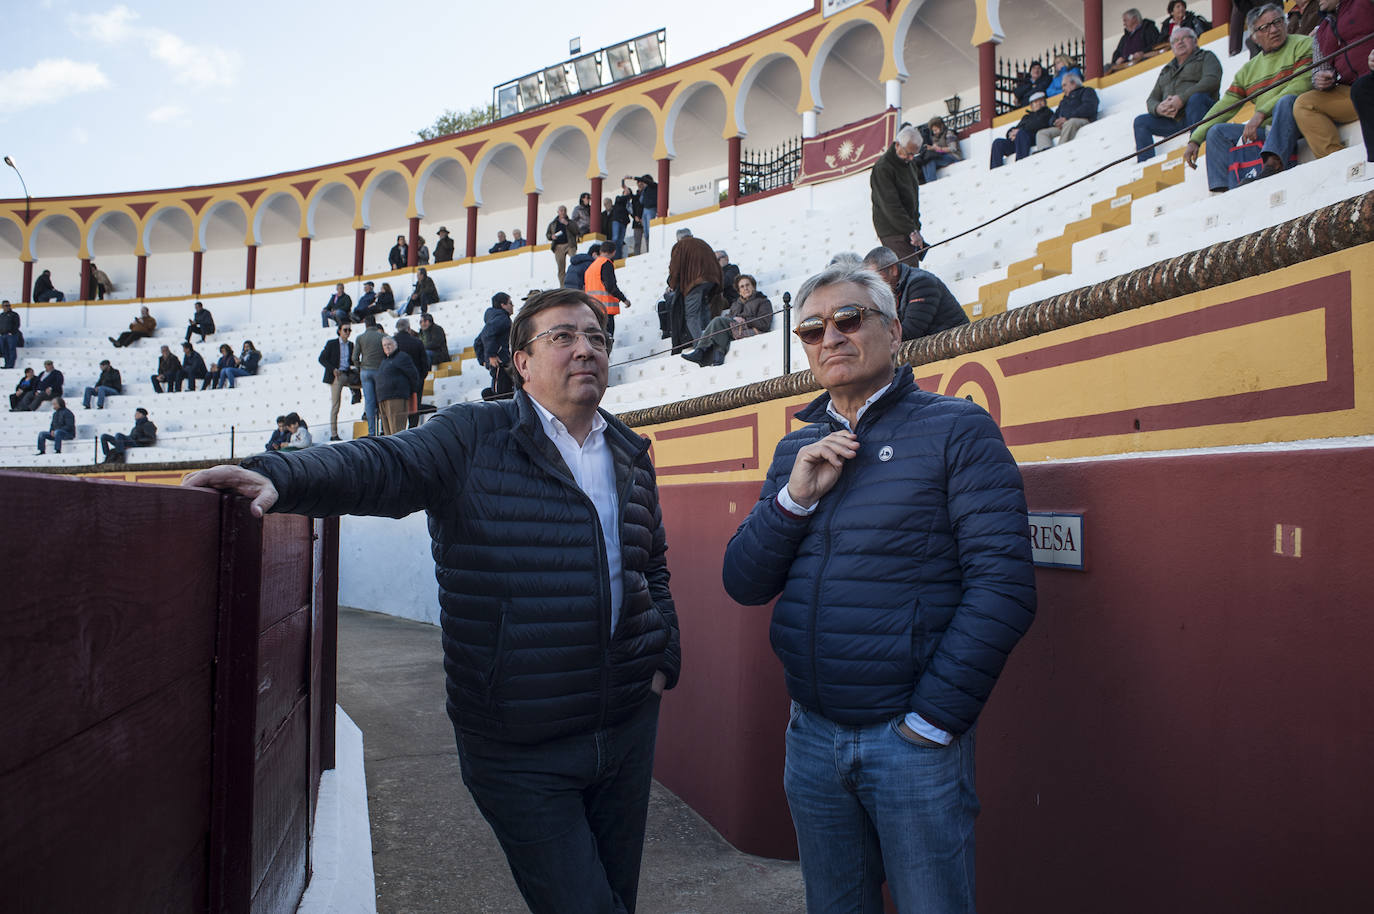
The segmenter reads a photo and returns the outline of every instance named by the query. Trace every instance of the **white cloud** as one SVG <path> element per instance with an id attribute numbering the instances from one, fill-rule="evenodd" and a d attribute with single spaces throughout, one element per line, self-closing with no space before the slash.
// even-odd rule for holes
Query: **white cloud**
<path id="1" fill-rule="evenodd" d="M 89 142 L 89 132 L 82 127 L 78 126 L 72 128 L 70 132 L 70 138 L 73 143 L 78 144 L 85 144 Z"/>
<path id="2" fill-rule="evenodd" d="M 206 45 L 196 45 L 165 29 L 135 25 L 140 16 L 125 5 L 120 4 L 103 13 L 73 14 L 68 17 L 69 25 L 77 36 L 113 45 L 134 42 L 143 43 L 152 57 L 167 65 L 177 82 L 200 86 L 229 85 L 235 81 L 240 64 L 239 55 L 232 51 Z"/>
<path id="3" fill-rule="evenodd" d="M 97 65 L 65 59 L 45 59 L 30 67 L 0 72 L 0 114 L 52 103 L 82 92 L 108 87 L 111 83 Z"/>
<path id="4" fill-rule="evenodd" d="M 173 104 L 167 104 L 154 109 L 147 114 L 147 120 L 153 123 L 164 123 L 184 121 L 185 109 Z"/>

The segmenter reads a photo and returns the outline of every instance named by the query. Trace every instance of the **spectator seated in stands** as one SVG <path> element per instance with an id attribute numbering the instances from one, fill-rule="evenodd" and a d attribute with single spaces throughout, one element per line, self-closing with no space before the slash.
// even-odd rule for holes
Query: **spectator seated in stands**
<path id="1" fill-rule="evenodd" d="M 1067 54 L 1059 54 L 1054 59 L 1055 72 L 1053 77 L 1045 91 L 1047 98 L 1057 95 L 1064 91 L 1063 86 L 1064 79 L 1071 74 L 1077 75 L 1081 84 L 1083 76 L 1082 71 Z"/>
<path id="2" fill-rule="evenodd" d="M 129 326 L 129 330 L 122 333 L 118 338 L 112 337 L 107 338 L 117 348 L 128 346 L 137 339 L 151 336 L 156 328 L 156 321 L 151 315 L 147 306 L 143 306 L 140 311 L 140 315 L 134 319 Z"/>
<path id="3" fill-rule="evenodd" d="M 1323 18 L 1323 11 L 1317 0 L 1296 0 L 1287 17 L 1289 34 L 1312 36 L 1318 24 Z"/>
<path id="4" fill-rule="evenodd" d="M 722 365 L 733 341 L 771 331 L 773 306 L 768 298 L 758 291 L 755 278 L 748 274 L 739 274 L 736 279 L 736 300 L 728 309 L 708 322 L 701 341 L 694 350 L 682 353 L 682 357 L 703 367 Z"/>
<path id="5" fill-rule="evenodd" d="M 285 417 L 286 430 L 290 437 L 278 448 L 282 451 L 295 451 L 310 448 L 314 444 L 307 424 L 294 410 Z"/>
<path id="6" fill-rule="evenodd" d="M 527 246 L 528 241 L 522 237 L 522 233 L 520 229 L 514 229 L 512 232 L 512 239 L 510 243 L 510 249 L 515 250 Z"/>
<path id="7" fill-rule="evenodd" d="M 408 247 L 405 235 L 397 235 L 396 244 L 390 249 L 388 257 L 388 262 L 391 269 L 396 270 L 404 269 L 409 265 L 408 260 Z"/>
<path id="8" fill-rule="evenodd" d="M 193 334 L 199 335 L 201 344 L 205 342 L 207 336 L 215 332 L 215 325 L 212 314 L 200 301 L 194 303 L 194 312 L 192 317 L 188 319 L 188 325 L 185 337 L 185 341 L 189 342 Z"/>
<path id="9" fill-rule="evenodd" d="M 715 251 L 717 261 L 720 265 L 722 274 L 722 290 L 728 306 L 733 304 L 739 295 L 736 287 L 736 282 L 741 274 L 740 268 L 731 262 L 727 251 L 721 249 Z"/>
<path id="10" fill-rule="evenodd" d="M 23 375 L 16 385 L 15 392 L 9 395 L 10 403 L 10 411 L 18 411 L 18 405 L 36 386 L 38 378 L 33 368 L 27 366 L 23 371 Z"/>
<path id="11" fill-rule="evenodd" d="M 135 410 L 135 424 L 128 435 L 118 433 L 113 435 L 105 434 L 100 437 L 100 445 L 105 458 L 104 463 L 125 463 L 125 453 L 128 448 L 149 447 L 156 443 L 157 435 L 156 425 L 150 420 L 146 409 L 140 407 Z"/>
<path id="12" fill-rule="evenodd" d="M 969 319 L 955 297 L 940 279 L 930 272 L 901 263 L 893 251 L 884 247 L 878 247 L 868 252 L 864 259 L 864 267 L 877 273 L 885 279 L 895 296 L 898 316 L 902 326 L 903 341 L 920 338 L 969 323 Z"/>
<path id="13" fill-rule="evenodd" d="M 1312 64 L 1313 40 L 1308 36 L 1288 36 L 1282 8 L 1277 3 L 1267 3 L 1251 11 L 1247 18 L 1247 23 L 1262 52 L 1242 65 L 1233 78 L 1231 85 L 1205 116 L 1209 119 L 1258 90 L 1272 86 L 1254 99 L 1255 114 L 1244 124 L 1201 124 L 1192 134 L 1184 155 L 1185 162 L 1195 170 L 1200 143 L 1206 140 L 1208 187 L 1214 191 L 1225 191 L 1229 188 L 1228 173 L 1232 160 L 1231 150 L 1238 140 L 1248 143 L 1262 141 L 1262 169 L 1254 178 L 1268 177 L 1283 170 L 1293 156 L 1299 134 L 1292 114 L 1297 97 L 1312 87 L 1312 73 L 1306 72 L 1286 82 L 1280 81 Z"/>
<path id="14" fill-rule="evenodd" d="M 1197 36 L 1191 27 L 1181 26 L 1173 30 L 1170 42 L 1173 59 L 1162 68 L 1146 103 L 1147 113 L 1138 116 L 1133 123 L 1138 162 L 1145 162 L 1154 156 L 1153 137 L 1168 136 L 1198 124 L 1217 100 L 1223 68 L 1214 53 L 1198 47 Z"/>
<path id="15" fill-rule="evenodd" d="M 1019 108 L 1028 104 L 1030 95 L 1036 92 L 1045 93 L 1054 78 L 1045 69 L 1039 60 L 1031 62 L 1028 71 L 1018 75 L 1018 80 L 1013 90 L 1013 94 Z"/>
<path id="16" fill-rule="evenodd" d="M 39 373 L 30 387 L 16 400 L 13 396 L 11 411 L 35 411 L 42 402 L 55 399 L 63 394 L 64 377 L 62 372 L 56 369 L 52 360 L 45 360 L 43 371 Z"/>
<path id="17" fill-rule="evenodd" d="M 446 333 L 443 327 L 435 323 L 431 315 L 422 315 L 420 322 L 419 337 L 423 345 L 427 357 L 432 367 L 447 363 L 451 358 L 448 348 Z"/>
<path id="18" fill-rule="evenodd" d="M 397 310 L 394 293 L 389 282 L 383 282 L 374 303 L 369 307 L 369 314 L 373 315 L 390 311 Z M 369 315 L 363 315 L 364 320 Z"/>
<path id="19" fill-rule="evenodd" d="M 180 393 L 184 382 L 188 391 L 195 392 L 197 381 L 207 378 L 208 370 L 203 358 L 192 346 L 189 341 L 182 344 L 181 368 L 177 375 L 174 389 Z"/>
<path id="20" fill-rule="evenodd" d="M 507 237 L 505 232 L 498 230 L 497 239 L 495 243 L 489 248 L 488 253 L 498 253 L 507 251 L 511 249 L 511 244 Z"/>
<path id="21" fill-rule="evenodd" d="M 360 323 L 367 314 L 376 313 L 372 310 L 377 298 L 372 280 L 363 283 L 363 291 L 350 314 L 351 321 Z"/>
<path id="22" fill-rule="evenodd" d="M 46 441 L 53 441 L 55 453 L 61 454 L 63 440 L 73 440 L 76 436 L 76 429 L 74 415 L 71 410 L 66 407 L 65 398 L 59 397 L 53 399 L 53 412 L 51 418 L 49 430 L 38 434 L 37 439 L 37 455 L 45 454 Z"/>
<path id="23" fill-rule="evenodd" d="M 1063 83 L 1064 93 L 1051 125 L 1036 132 L 1035 152 L 1051 148 L 1057 136 L 1061 144 L 1070 142 L 1081 128 L 1094 121 L 1098 115 L 1099 99 L 1094 89 L 1083 86 L 1080 76 L 1071 72 L 1065 76 Z"/>
<path id="24" fill-rule="evenodd" d="M 0 367 L 7 369 L 13 368 L 17 357 L 17 350 L 22 340 L 20 315 L 14 311 L 11 304 L 7 299 L 0 303 L 0 359 L 4 360 Z"/>
<path id="25" fill-rule="evenodd" d="M 65 300 L 65 295 L 54 287 L 49 270 L 44 269 L 34 283 L 32 294 L 33 302 L 43 303 L 52 301 L 61 302 Z"/>
<path id="26" fill-rule="evenodd" d="M 353 304 L 351 297 L 347 294 L 343 283 L 337 283 L 333 293 L 321 310 L 322 327 L 328 327 L 332 318 L 338 326 L 351 321 Z"/>
<path id="27" fill-rule="evenodd" d="M 427 313 L 429 305 L 437 303 L 440 299 L 433 279 L 429 277 L 426 269 L 422 266 L 418 271 L 417 281 L 404 309 L 403 314 L 407 316 L 417 307 L 422 314 Z"/>
<path id="28" fill-rule="evenodd" d="M 179 359 L 172 353 L 167 345 L 162 345 L 156 373 L 149 378 L 156 393 L 163 393 L 163 384 L 167 385 L 168 390 L 180 389 L 179 375 L 182 367 Z"/>
<path id="29" fill-rule="evenodd" d="M 587 251 L 573 254 L 569 260 L 562 287 L 582 290 L 585 289 L 585 274 L 587 269 L 594 260 L 599 252 L 599 245 L 593 244 Z"/>
<path id="30" fill-rule="evenodd" d="M 1200 36 L 1206 31 L 1211 28 L 1211 24 L 1204 18 L 1187 9 L 1186 0 L 1169 0 L 1167 8 L 1169 14 L 1163 22 L 1161 33 L 1161 40 L 1172 43 L 1172 36 L 1177 28 L 1186 28 L 1192 31 L 1195 36 Z"/>
<path id="31" fill-rule="evenodd" d="M 1115 72 L 1139 62 L 1153 55 L 1155 46 L 1161 42 L 1160 32 L 1152 20 L 1143 18 L 1137 8 L 1131 8 L 1123 13 L 1122 20 L 1124 29 L 1123 34 L 1113 53 L 1107 73 Z"/>
<path id="32" fill-rule="evenodd" d="M 1362 79 L 1369 80 L 1374 45 L 1367 42 L 1340 54 L 1335 53 L 1345 42 L 1374 33 L 1374 3 L 1369 0 L 1315 0 L 1325 14 L 1312 34 L 1316 58 L 1328 58 L 1327 63 L 1318 66 L 1312 73 L 1313 88 L 1299 96 L 1293 107 L 1294 120 L 1315 156 L 1321 158 L 1345 147 L 1339 133 L 1339 125 L 1356 121 L 1359 115 L 1352 100 L 1352 88 Z"/>
<path id="33" fill-rule="evenodd" d="M 217 387 L 236 388 L 236 381 L 239 377 L 256 375 L 261 359 L 261 354 L 255 347 L 251 340 L 245 340 L 243 344 L 235 365 L 220 368 Z"/>
<path id="34" fill-rule="evenodd" d="M 1002 166 L 1007 155 L 1015 151 L 1017 160 L 1024 159 L 1032 153 L 1038 131 L 1050 126 L 1052 122 L 1053 113 L 1047 106 L 1045 93 L 1036 92 L 1031 95 L 1028 110 L 1015 127 L 1010 128 L 1006 137 L 992 140 L 990 168 L 994 169 Z"/>
<path id="35" fill-rule="evenodd" d="M 924 126 L 920 128 L 924 143 L 917 161 L 920 166 L 925 183 L 933 182 L 937 177 L 937 170 L 960 161 L 962 157 L 957 135 L 948 129 L 943 117 L 935 116 Z"/>
<path id="36" fill-rule="evenodd" d="M 227 344 L 219 344 L 219 356 L 215 364 L 209 367 L 201 388 L 203 390 L 213 387 L 217 390 L 221 385 L 221 372 L 227 369 L 234 369 L 237 365 L 237 360 L 231 347 Z"/>
<path id="37" fill-rule="evenodd" d="M 380 408 L 382 431 L 383 435 L 393 435 L 406 428 L 411 393 L 420 383 L 420 375 L 414 362 L 407 353 L 401 350 L 396 340 L 391 337 L 383 337 L 382 344 L 384 358 L 378 370 L 375 382 Z"/>
<path id="38" fill-rule="evenodd" d="M 122 394 L 122 379 L 119 371 L 111 366 L 110 360 L 101 360 L 100 365 L 100 374 L 95 385 L 85 388 L 82 404 L 83 409 L 89 409 L 93 397 L 96 401 L 96 409 L 104 409 L 106 397 Z"/>
<path id="39" fill-rule="evenodd" d="M 439 239 L 436 243 L 434 251 L 434 263 L 452 262 L 454 255 L 454 242 L 447 228 L 441 226 L 438 230 Z"/>
<path id="40" fill-rule="evenodd" d="M 276 418 L 276 429 L 271 435 L 265 447 L 265 451 L 273 451 L 280 450 L 283 445 L 290 441 L 291 435 L 286 423 L 287 417 L 283 415 Z"/>

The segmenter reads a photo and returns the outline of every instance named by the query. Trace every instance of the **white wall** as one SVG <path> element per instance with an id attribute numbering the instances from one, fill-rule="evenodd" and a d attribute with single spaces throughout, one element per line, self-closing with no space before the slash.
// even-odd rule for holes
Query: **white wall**
<path id="1" fill-rule="evenodd" d="M 426 515 L 421 512 L 399 520 L 389 518 L 345 517 L 341 519 L 339 601 L 343 605 L 435 624 L 439 621 L 438 592 Z"/>

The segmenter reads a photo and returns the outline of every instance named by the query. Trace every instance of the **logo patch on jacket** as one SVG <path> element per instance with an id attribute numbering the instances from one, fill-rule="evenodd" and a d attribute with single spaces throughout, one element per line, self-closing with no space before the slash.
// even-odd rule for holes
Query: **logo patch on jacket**
<path id="1" fill-rule="evenodd" d="M 880 450 L 878 455 L 878 459 L 883 462 L 886 462 L 891 460 L 893 456 L 893 450 L 891 446 L 884 445 Z"/>

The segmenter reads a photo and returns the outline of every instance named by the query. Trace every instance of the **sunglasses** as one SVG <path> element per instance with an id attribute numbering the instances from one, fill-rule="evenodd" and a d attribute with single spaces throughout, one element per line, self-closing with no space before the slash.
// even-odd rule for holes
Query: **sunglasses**
<path id="1" fill-rule="evenodd" d="M 804 344 L 813 345 L 820 343 L 824 336 L 827 323 L 833 323 L 837 330 L 846 335 L 851 335 L 859 329 L 866 313 L 882 314 L 877 308 L 848 304 L 837 309 L 828 317 L 813 316 L 800 321 L 793 332 Z"/>

